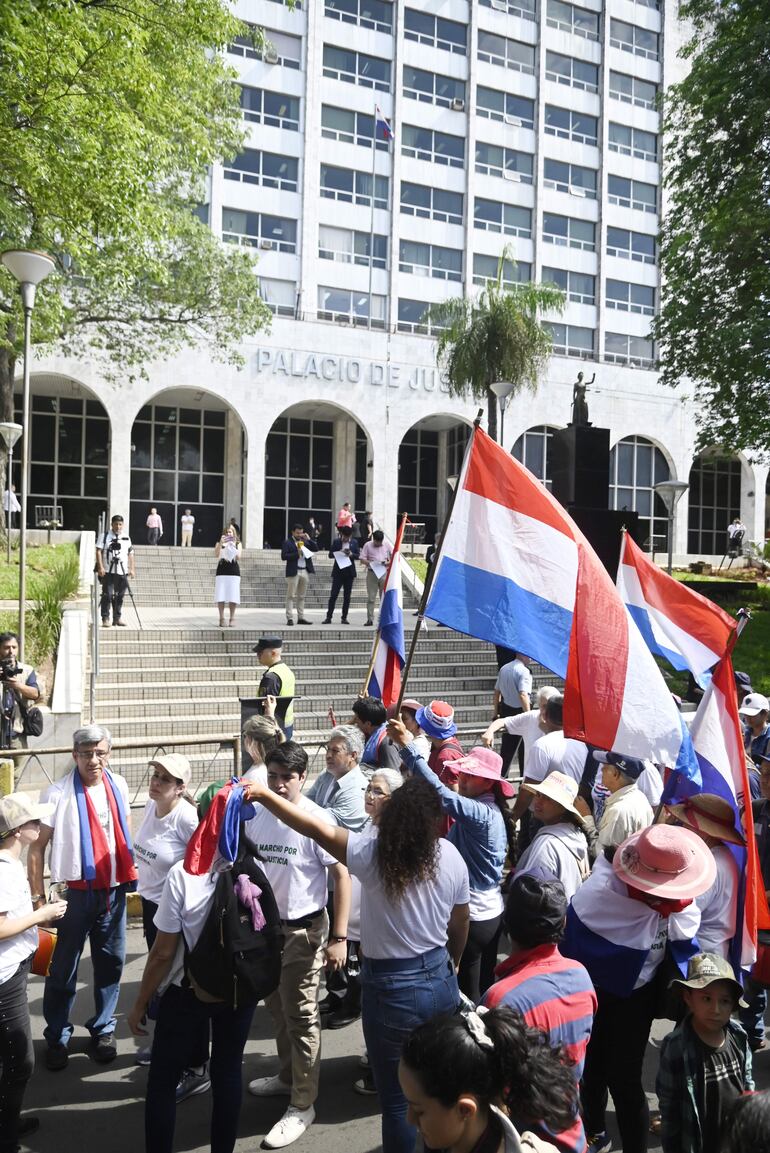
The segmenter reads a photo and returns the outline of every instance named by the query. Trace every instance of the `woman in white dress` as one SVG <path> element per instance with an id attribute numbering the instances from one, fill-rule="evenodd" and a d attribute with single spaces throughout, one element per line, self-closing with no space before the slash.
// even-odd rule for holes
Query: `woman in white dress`
<path id="1" fill-rule="evenodd" d="M 225 604 L 229 610 L 229 626 L 233 628 L 236 607 L 240 602 L 240 582 L 241 576 L 239 562 L 241 551 L 241 545 L 235 527 L 231 524 L 224 529 L 221 537 L 215 547 L 215 556 L 218 560 L 215 582 L 215 601 L 218 607 L 220 628 L 225 626 Z"/>

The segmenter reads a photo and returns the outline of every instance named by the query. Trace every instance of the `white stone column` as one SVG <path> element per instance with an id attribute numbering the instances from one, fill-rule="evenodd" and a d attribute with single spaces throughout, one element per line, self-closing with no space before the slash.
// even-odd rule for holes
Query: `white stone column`
<path id="1" fill-rule="evenodd" d="M 225 442 L 224 522 L 233 517 L 241 524 L 241 457 L 242 427 L 235 413 L 231 410 L 226 413 Z"/>
<path id="2" fill-rule="evenodd" d="M 355 512 L 356 441 L 357 426 L 355 421 L 347 417 L 341 417 L 334 420 L 333 502 L 332 515 L 334 520 L 344 501 L 348 501 Z"/>
<path id="3" fill-rule="evenodd" d="M 750 466 L 749 488 L 745 495 L 742 491 L 742 517 L 747 528 L 747 537 L 761 548 L 764 544 L 766 528 L 766 491 L 768 472 L 768 465 L 760 463 L 755 463 Z"/>
<path id="4" fill-rule="evenodd" d="M 266 438 L 270 427 L 247 423 L 246 428 L 246 446 L 244 456 L 245 485 L 242 530 L 248 549 L 262 549 L 264 540 L 265 461 Z"/>
<path id="5" fill-rule="evenodd" d="M 112 412 L 109 469 L 109 508 L 107 518 L 108 525 L 112 516 L 118 514 L 124 517 L 126 530 L 130 519 L 130 493 L 132 458 L 131 442 L 132 422 L 122 419 L 116 419 Z"/>

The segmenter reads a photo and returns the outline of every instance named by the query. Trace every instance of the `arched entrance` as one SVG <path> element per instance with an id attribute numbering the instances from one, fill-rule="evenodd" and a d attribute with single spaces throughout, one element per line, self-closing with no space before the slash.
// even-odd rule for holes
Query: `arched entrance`
<path id="1" fill-rule="evenodd" d="M 245 434 L 236 413 L 223 400 L 202 390 L 174 389 L 158 394 L 138 412 L 132 427 L 131 460 L 130 532 L 134 542 L 143 543 L 146 538 L 145 522 L 150 508 L 155 505 L 163 520 L 163 544 L 181 544 L 180 517 L 188 507 L 195 517 L 193 546 L 214 545 L 224 524 L 232 517 L 242 524 Z"/>
<path id="2" fill-rule="evenodd" d="M 27 519 L 27 527 L 35 528 L 37 507 L 44 506 L 62 506 L 62 527 L 66 530 L 97 529 L 99 515 L 107 508 L 109 484 L 110 421 L 104 406 L 87 388 L 74 379 L 59 374 L 44 373 L 31 376 L 31 454 Z M 21 485 L 21 440 L 14 448 L 12 481 L 19 493 Z M 20 381 L 14 396 L 14 419 L 22 424 L 22 397 Z"/>
<path id="3" fill-rule="evenodd" d="M 511 451 L 513 457 L 521 463 L 551 491 L 552 486 L 550 453 L 551 443 L 556 427 L 542 425 L 532 427 L 524 432 L 516 441 Z"/>
<path id="4" fill-rule="evenodd" d="M 717 452 L 705 452 L 694 459 L 689 475 L 688 532 L 688 554 L 721 555 L 726 551 L 727 527 L 734 518 L 740 515 L 741 505 L 741 462 L 737 457 L 721 455 Z"/>
<path id="5" fill-rule="evenodd" d="M 664 503 L 659 495 L 654 492 L 654 485 L 671 478 L 671 469 L 664 453 L 652 441 L 640 436 L 632 436 L 621 439 L 610 451 L 610 482 L 609 505 L 611 509 L 635 511 L 639 517 L 640 540 L 644 549 L 649 552 L 664 551 L 668 548 L 668 514 Z"/>
<path id="6" fill-rule="evenodd" d="M 459 474 L 471 428 L 470 423 L 448 414 L 434 414 L 412 425 L 403 438 L 399 449 L 398 512 L 407 512 L 411 521 L 425 524 L 424 540 L 430 543 L 443 522 L 447 509 L 449 493 L 448 478 Z"/>
<path id="7" fill-rule="evenodd" d="M 265 502 L 263 528 L 264 547 L 277 548 L 289 534 L 294 523 L 306 525 L 311 515 L 322 528 L 319 544 L 328 547 L 337 512 L 343 502 L 349 501 L 359 519 L 372 508 L 371 477 L 371 444 L 366 432 L 352 416 L 338 406 L 323 402 L 304 402 L 287 408 L 272 426 L 266 442 L 265 461 Z"/>

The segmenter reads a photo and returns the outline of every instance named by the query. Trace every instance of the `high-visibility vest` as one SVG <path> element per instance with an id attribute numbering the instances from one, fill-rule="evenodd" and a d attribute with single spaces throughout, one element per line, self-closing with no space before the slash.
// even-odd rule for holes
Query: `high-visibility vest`
<path id="1" fill-rule="evenodd" d="M 282 660 L 264 670 L 263 678 L 268 673 L 276 674 L 280 679 L 281 687 L 279 697 L 295 697 L 295 676 L 292 670 Z M 284 730 L 293 724 L 294 718 L 293 702 L 288 706 L 282 723 L 278 722 Z M 261 682 L 258 692 L 259 697 L 268 695 Z"/>

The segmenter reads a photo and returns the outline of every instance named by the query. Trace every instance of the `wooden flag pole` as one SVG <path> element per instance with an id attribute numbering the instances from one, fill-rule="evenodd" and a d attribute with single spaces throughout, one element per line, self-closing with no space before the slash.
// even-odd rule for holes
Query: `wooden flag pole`
<path id="1" fill-rule="evenodd" d="M 367 696 L 370 682 L 378 650 L 381 637 L 380 627 L 378 626 L 376 636 L 361 696 Z M 397 534 L 397 539 L 400 551 L 403 540 L 403 531 L 408 519 L 408 515 L 405 511 L 402 515 L 401 524 Z M 395 551 L 391 556 L 386 575 L 386 586 L 395 553 Z"/>
<path id="2" fill-rule="evenodd" d="M 406 689 L 409 674 L 415 653 L 419 636 L 423 628 L 424 614 L 435 574 L 443 547 L 447 529 L 450 522 L 462 476 L 474 442 L 476 432 L 480 426 L 483 409 L 479 409 L 474 421 L 457 484 L 453 492 L 443 524 L 439 542 L 433 562 L 428 572 L 418 610 L 417 620 L 414 629 L 406 662 L 402 673 L 401 686 L 398 699 L 395 708 L 395 715 L 399 716 Z"/>

